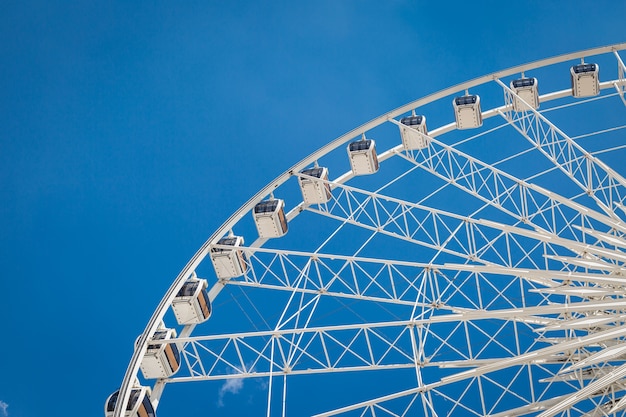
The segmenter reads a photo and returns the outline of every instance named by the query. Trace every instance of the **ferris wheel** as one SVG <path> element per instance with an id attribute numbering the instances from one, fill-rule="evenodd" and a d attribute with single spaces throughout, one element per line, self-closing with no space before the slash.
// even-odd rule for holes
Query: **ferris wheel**
<path id="1" fill-rule="evenodd" d="M 287 170 L 244 204 L 207 240 L 172 283 L 140 337 L 119 390 L 105 401 L 105 416 L 155 416 L 158 404 L 201 400 L 179 393 L 206 387 L 201 401 L 218 401 L 219 387 L 236 386 L 239 393 L 254 385 L 260 403 L 250 402 L 248 415 L 387 416 L 597 416 L 626 414 L 626 79 L 622 53 L 626 43 L 551 58 L 483 76 L 406 104 L 346 133 Z"/>

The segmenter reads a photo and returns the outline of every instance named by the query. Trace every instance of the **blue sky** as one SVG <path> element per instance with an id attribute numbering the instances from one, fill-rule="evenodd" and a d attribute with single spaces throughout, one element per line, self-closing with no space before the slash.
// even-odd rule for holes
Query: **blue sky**
<path id="1" fill-rule="evenodd" d="M 359 124 L 419 97 L 479 75 L 553 55 L 625 41 L 623 21 L 626 3 L 613 1 L 503 2 L 338 1 L 249 3 L 243 2 L 66 2 L 8 1 L 3 4 L 0 20 L 0 320 L 4 343 L 0 343 L 0 417 L 101 415 L 105 397 L 120 384 L 135 340 L 171 281 L 206 238 L 259 188 L 309 153 Z"/>

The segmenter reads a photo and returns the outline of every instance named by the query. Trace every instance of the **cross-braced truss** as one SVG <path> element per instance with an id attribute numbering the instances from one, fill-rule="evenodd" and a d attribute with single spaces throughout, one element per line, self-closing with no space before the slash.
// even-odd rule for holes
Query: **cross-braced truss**
<path id="1" fill-rule="evenodd" d="M 179 275 L 140 339 L 121 391 L 135 383 L 152 385 L 152 403 L 157 404 L 167 385 L 200 381 L 266 380 L 266 396 L 256 414 L 275 415 L 431 416 L 622 416 L 626 409 L 626 236 L 623 160 L 626 146 L 618 135 L 625 126 L 623 114 L 626 68 L 618 51 L 626 48 L 625 44 L 574 54 L 486 76 L 404 106 L 346 134 L 293 167 L 250 200 L 213 235 Z M 155 329 L 171 325 L 166 314 L 174 296 L 192 273 L 209 280 L 213 315 L 205 324 L 178 326 L 178 338 L 150 341 L 152 345 L 175 343 L 180 350 L 181 367 L 174 375 L 154 381 L 144 380 L 138 371 L 143 352 Z M 505 83 L 523 73 L 592 55 L 616 64 L 617 70 L 602 78 L 600 95 L 589 100 L 572 99 L 571 90 L 555 88 L 540 95 L 541 110 L 529 105 Z M 422 145 L 406 149 L 399 138 L 400 116 L 428 111 L 428 105 L 465 93 L 481 94 L 482 85 L 503 92 L 492 109 L 482 111 L 483 126 L 464 135 L 452 123 L 423 131 L 414 130 Z M 328 179 L 311 177 L 301 169 L 327 165 L 331 172 L 344 172 L 347 142 L 366 137 L 376 137 L 380 171 L 359 179 L 351 172 Z M 258 239 L 249 218 L 255 204 L 268 197 L 285 199 L 290 230 L 280 239 Z M 238 275 L 218 278 L 209 259 L 210 251 L 236 251 L 242 263 Z M 329 194 L 319 204 L 306 204 L 298 190 L 299 180 L 313 180 Z M 604 109 L 586 118 L 588 126 L 569 131 L 567 112 L 578 112 L 591 102 Z M 217 243 L 226 234 L 246 237 L 248 244 L 235 247 Z M 334 381 L 353 374 L 350 387 L 330 388 Z M 593 152 L 584 146 L 593 137 Z"/>
<path id="2" fill-rule="evenodd" d="M 553 164 L 565 174 L 588 195 L 594 199 L 600 208 L 610 216 L 616 216 L 614 208 L 623 206 L 626 196 L 625 192 L 626 180 L 614 170 L 609 167 L 575 142 L 537 110 L 528 105 L 521 111 L 513 111 L 513 99 L 522 100 L 516 93 L 499 80 L 495 81 L 504 89 L 505 102 L 507 110 L 499 112 L 505 120 L 509 123 Z"/>

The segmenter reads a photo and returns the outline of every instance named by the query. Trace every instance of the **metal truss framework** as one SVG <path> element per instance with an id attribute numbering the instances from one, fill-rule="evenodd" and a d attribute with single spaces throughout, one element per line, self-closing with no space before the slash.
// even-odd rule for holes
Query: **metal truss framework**
<path id="1" fill-rule="evenodd" d="M 426 335 L 435 339 L 438 346 L 428 357 L 436 357 L 447 347 L 454 358 L 443 361 L 433 361 L 423 356 L 418 366 L 451 367 L 455 364 L 495 362 L 480 358 L 492 343 L 500 347 L 507 356 L 521 354 L 509 349 L 496 337 L 506 326 L 521 324 L 533 329 L 540 325 L 547 329 L 573 325 L 571 321 L 561 317 L 566 314 L 592 314 L 597 320 L 600 312 L 623 311 L 626 301 L 612 298 L 565 304 L 549 304 L 547 297 L 539 296 L 528 306 L 523 299 L 517 302 L 507 295 L 516 293 L 518 285 L 526 285 L 534 292 L 551 291 L 565 294 L 569 291 L 579 291 L 585 287 L 573 286 L 572 282 L 616 284 L 622 280 L 602 274 L 584 272 L 532 270 L 491 265 L 429 265 L 373 259 L 364 259 L 253 248 L 247 248 L 251 270 L 248 276 L 230 284 L 269 289 L 281 289 L 298 294 L 281 323 L 272 330 L 176 339 L 170 343 L 185 343 L 185 356 L 190 375 L 171 378 L 172 383 L 198 379 L 217 379 L 230 376 L 247 377 L 268 376 L 271 366 L 283 373 L 333 372 L 394 367 L 414 367 L 415 362 L 410 350 L 405 351 L 402 347 L 417 349 L 413 332 L 420 332 L 422 341 Z M 345 324 L 320 327 L 301 326 L 297 321 L 307 314 L 323 297 L 342 297 L 403 306 L 412 314 L 411 319 L 377 323 Z M 436 333 L 429 333 L 429 327 L 441 323 L 453 323 L 459 330 L 465 322 L 479 331 L 476 321 L 499 321 L 499 331 L 487 336 L 488 342 L 471 355 L 469 345 L 465 350 L 449 343 L 450 335 L 444 339 Z M 504 302 L 498 303 L 493 298 L 488 305 L 479 305 L 480 300 L 465 300 L 474 304 L 473 308 L 456 306 L 453 301 L 464 301 L 463 285 L 473 285 L 477 282 L 492 286 Z M 543 355 L 533 355 L 533 361 L 551 360 L 561 347 L 557 346 Z M 621 321 L 623 314 L 602 317 L 604 323 Z M 370 287 L 377 287 L 383 296 L 367 296 Z M 310 354 L 314 343 L 324 355 L 317 357 Z M 605 295 L 622 295 L 623 289 L 605 290 Z M 537 282 L 550 282 L 553 286 L 547 288 L 536 286 Z M 381 284 L 389 280 L 388 286 L 395 292 L 390 294 Z M 269 352 L 274 349 L 281 354 L 272 360 Z M 274 263 L 284 265 L 279 275 L 277 268 L 270 267 Z M 508 288 L 498 284 L 497 280 L 506 280 Z M 202 362 L 202 352 L 208 357 L 208 361 Z M 288 273 L 293 267 L 298 273 Z M 504 305 L 498 309 L 492 305 Z M 588 290 L 595 295 L 593 287 Z"/>
<path id="2" fill-rule="evenodd" d="M 624 205 L 626 179 L 576 143 L 543 115 L 525 102 L 500 80 L 495 80 L 503 89 L 507 111 L 500 112 L 503 118 L 510 124 L 552 163 L 564 173 L 588 195 L 592 197 L 603 211 L 608 215 L 620 219 L 615 214 L 615 209 Z M 513 99 L 525 103 L 525 109 L 519 112 L 513 111 Z M 622 85 L 621 79 L 616 85 Z M 622 72 L 622 65 L 618 67 Z"/>
<path id="3" fill-rule="evenodd" d="M 513 100 L 523 101 L 501 80 L 522 72 L 581 57 L 602 54 L 613 55 L 617 61 L 617 78 L 601 83 L 602 90 L 614 88 L 625 105 L 626 69 L 618 51 L 626 48 L 623 44 L 547 60 L 484 77 L 404 106 L 346 134 L 292 168 L 251 199 L 208 240 L 175 280 L 141 337 L 122 385 L 119 403 L 124 405 L 131 385 L 152 383 L 152 401 L 156 406 L 167 384 L 239 378 L 263 378 L 270 382 L 265 415 L 289 415 L 287 388 L 290 378 L 352 372 L 368 375 L 394 375 L 389 391 L 330 410 L 318 411 L 319 415 L 401 416 L 412 415 L 437 416 L 469 415 L 488 416 L 623 415 L 626 408 L 626 268 L 625 179 L 549 120 L 543 110 L 513 111 Z M 269 320 L 226 333 L 200 333 L 201 327 L 185 326 L 172 341 L 149 341 L 179 288 L 203 263 L 212 248 L 231 249 L 216 242 L 230 230 L 236 230 L 255 204 L 288 181 L 304 176 L 299 172 L 354 138 L 383 124 L 399 125 L 398 116 L 430 102 L 487 82 L 500 86 L 504 94 L 503 106 L 482 112 L 484 120 L 497 115 L 532 147 L 505 157 L 511 161 L 530 151 L 546 158 L 552 165 L 521 179 L 445 140 L 453 125 L 440 126 L 426 135 L 427 148 L 408 150 L 399 145 L 379 154 L 381 163 L 404 163 L 406 175 L 419 172 L 439 182 L 439 187 L 419 202 L 394 196 L 392 189 L 399 176 L 373 188 L 346 184 L 354 176 L 349 173 L 324 183 L 333 189 L 330 201 L 317 205 L 297 204 L 287 216 L 290 222 L 319 220 L 335 226 L 311 247 L 303 250 L 260 239 L 239 249 L 245 256 L 247 269 L 243 276 L 223 279 L 205 276 L 214 283 L 209 296 L 214 301 L 222 291 L 244 295 L 243 318 L 254 313 Z M 139 363 L 148 343 L 176 343 L 181 351 L 183 368 L 170 378 L 147 382 L 139 376 Z M 581 194 L 571 195 L 536 185 L 533 180 L 556 171 L 580 189 Z M 443 208 L 430 204 L 451 189 L 472 203 L 470 212 L 455 204 Z M 337 241 L 368 235 L 349 254 L 337 251 Z M 542 95 L 541 104 L 570 95 L 567 90 Z M 271 400 L 282 378 L 282 408 Z M 388 241 L 397 242 L 399 249 L 387 252 Z M 377 249 L 387 253 L 383 258 L 368 256 Z M 122 416 L 121 405 L 113 415 Z"/>

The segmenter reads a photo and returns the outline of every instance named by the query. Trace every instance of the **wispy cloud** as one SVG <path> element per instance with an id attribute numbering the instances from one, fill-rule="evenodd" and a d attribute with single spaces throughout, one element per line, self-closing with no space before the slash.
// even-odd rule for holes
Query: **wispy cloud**
<path id="1" fill-rule="evenodd" d="M 3 401 L 0 400 L 0 415 L 2 415 L 4 417 L 8 417 L 8 414 L 7 409 L 9 405 Z"/>
<path id="2" fill-rule="evenodd" d="M 240 392 L 243 387 L 244 382 L 242 378 L 233 378 L 231 379 L 227 379 L 224 383 L 220 388 L 218 398 L 217 404 L 219 408 L 224 406 L 224 397 L 227 393 L 236 394 Z"/>

